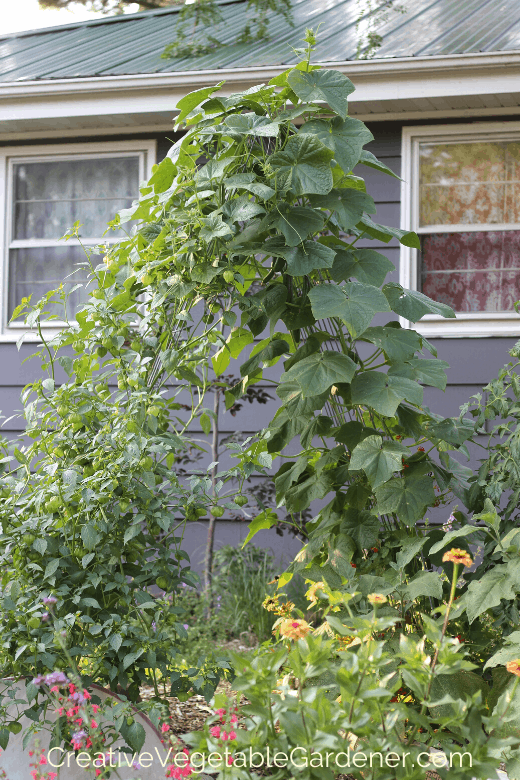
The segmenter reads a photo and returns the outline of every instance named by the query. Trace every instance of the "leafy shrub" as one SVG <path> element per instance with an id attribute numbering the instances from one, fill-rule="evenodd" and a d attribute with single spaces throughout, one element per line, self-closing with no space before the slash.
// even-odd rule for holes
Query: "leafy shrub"
<path id="1" fill-rule="evenodd" d="M 438 611 L 439 617 L 420 615 L 421 626 L 404 628 L 400 616 L 400 596 L 388 600 L 381 594 L 360 594 L 354 584 L 333 589 L 324 582 L 314 582 L 308 594 L 314 604 L 320 603 L 325 620 L 314 632 L 305 620 L 284 614 L 278 624 L 280 640 L 276 648 L 265 646 L 252 653 L 233 656 L 236 675 L 232 688 L 247 699 L 240 709 L 241 721 L 232 715 L 236 710 L 232 700 L 219 695 L 215 698 L 216 716 L 208 721 L 205 731 L 189 736 L 193 750 L 200 751 L 207 761 L 213 751 L 213 768 L 220 769 L 218 777 L 255 778 L 259 767 L 278 778 L 331 777 L 344 774 L 365 780 L 403 778 L 424 780 L 426 768 L 434 769 L 443 778 L 492 778 L 508 740 L 499 735 L 513 715 L 509 691 L 499 697 L 492 715 L 478 689 L 461 699 L 446 692 L 462 673 L 470 674 L 474 665 L 467 661 L 464 644 L 445 635 L 454 599 L 459 567 L 455 565 L 448 604 Z M 519 670 L 512 674 L 503 669 L 517 691 Z M 458 558 L 456 549 L 447 553 L 451 560 Z M 443 755 L 448 757 L 448 766 L 442 767 Z M 471 563 L 465 551 L 461 558 Z M 509 744 L 519 744 L 519 736 Z"/>

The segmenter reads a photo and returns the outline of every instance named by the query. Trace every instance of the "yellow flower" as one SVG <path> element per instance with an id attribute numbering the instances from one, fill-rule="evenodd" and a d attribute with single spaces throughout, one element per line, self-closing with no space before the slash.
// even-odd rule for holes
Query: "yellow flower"
<path id="1" fill-rule="evenodd" d="M 279 605 L 277 613 L 283 617 L 291 617 L 292 612 L 295 608 L 295 604 L 291 601 L 287 601 Z"/>
<path id="2" fill-rule="evenodd" d="M 334 632 L 332 628 L 328 623 L 329 622 L 325 622 L 313 631 L 313 635 L 319 636 L 325 634 L 331 637 L 334 637 Z"/>
<path id="3" fill-rule="evenodd" d="M 517 676 L 520 676 L 520 659 L 516 659 L 512 661 L 511 661 L 506 664 L 506 667 L 507 671 Z"/>
<path id="4" fill-rule="evenodd" d="M 471 557 L 468 552 L 462 549 L 457 548 L 453 548 L 447 552 L 443 556 L 443 562 L 451 562 L 455 564 L 461 564 L 466 567 L 472 566 L 473 562 Z"/>
<path id="5" fill-rule="evenodd" d="M 310 603 L 310 606 L 314 606 L 318 602 L 319 598 L 316 594 L 318 590 L 325 590 L 325 586 L 324 582 L 320 581 L 312 584 L 309 588 L 305 595 L 307 599 Z"/>
<path id="6" fill-rule="evenodd" d="M 273 612 L 277 611 L 279 604 L 278 605 L 279 595 L 273 596 L 267 596 L 262 604 L 263 608 L 268 611 Z"/>
<path id="7" fill-rule="evenodd" d="M 311 627 L 304 619 L 289 619 L 283 621 L 280 626 L 280 634 L 284 637 L 294 640 L 300 639 L 306 636 L 311 631 Z"/>
<path id="8" fill-rule="evenodd" d="M 373 605 L 379 605 L 384 604 L 387 602 L 387 598 L 383 595 L 382 594 L 372 593 L 367 596 L 368 601 Z"/>

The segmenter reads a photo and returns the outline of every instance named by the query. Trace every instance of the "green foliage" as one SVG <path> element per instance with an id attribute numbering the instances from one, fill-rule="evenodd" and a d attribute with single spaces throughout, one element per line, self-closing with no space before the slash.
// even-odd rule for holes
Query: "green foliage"
<path id="1" fill-rule="evenodd" d="M 305 778 L 345 776 L 367 780 L 378 778 L 424 780 L 426 768 L 437 771 L 441 777 L 478 778 L 494 777 L 499 761 L 518 743 L 519 737 L 505 736 L 515 712 L 518 681 L 503 668 L 506 677 L 498 675 L 492 692 L 485 691 L 461 642 L 444 634 L 449 617 L 417 615 L 417 624 L 404 631 L 401 616 L 413 585 L 404 586 L 405 575 L 402 569 L 397 574 L 402 583 L 388 605 L 380 594 L 367 595 L 361 579 L 335 589 L 323 581 L 315 582 L 307 594 L 317 608 L 321 625 L 312 632 L 307 622 L 287 613 L 278 620 L 280 639 L 277 647 L 261 647 L 254 653 L 233 655 L 236 676 L 231 687 L 248 700 L 240 707 L 241 722 L 231 729 L 225 725 L 226 714 L 235 711 L 230 699 L 218 694 L 213 701 L 218 715 L 210 719 L 204 731 L 188 735 L 189 744 L 207 758 L 211 750 L 219 778 L 254 778 L 259 768 L 271 762 L 271 770 L 279 780 L 296 776 Z M 232 755 L 232 761 L 219 763 L 219 756 Z M 378 607 L 370 605 L 375 596 L 384 604 Z M 432 571 L 420 579 L 437 577 Z M 443 767 L 442 753 L 449 759 Z"/>

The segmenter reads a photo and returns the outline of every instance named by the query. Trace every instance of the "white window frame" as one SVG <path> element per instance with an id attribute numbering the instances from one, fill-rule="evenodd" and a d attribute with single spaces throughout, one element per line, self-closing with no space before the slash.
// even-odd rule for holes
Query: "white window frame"
<path id="1" fill-rule="evenodd" d="M 140 183 L 148 179 L 156 162 L 156 139 L 136 140 L 122 140 L 118 141 L 108 141 L 68 144 L 49 144 L 34 146 L 6 147 L 0 148 L 0 212 L 5 216 L 0 221 L 0 342 L 15 342 L 27 328 L 22 322 L 8 324 L 8 269 L 10 249 L 32 247 L 65 246 L 64 241 L 43 239 L 13 240 L 11 235 L 13 223 L 13 165 L 25 162 L 42 162 L 85 159 L 90 157 L 101 158 L 125 157 L 131 154 L 139 158 L 139 179 Z M 89 237 L 88 244 L 103 243 L 115 243 L 118 239 L 108 236 Z M 59 330 L 59 323 L 52 321 L 46 325 L 42 324 L 50 337 Z M 28 333 L 25 341 L 39 340 L 37 334 Z M 70 239 L 68 244 L 79 245 L 78 239 Z M 136 199 L 140 193 L 135 192 Z"/>
<path id="2" fill-rule="evenodd" d="M 402 140 L 401 227 L 406 230 L 413 230 L 419 233 L 445 232 L 449 226 L 436 226 L 419 228 L 419 142 L 452 142 L 508 140 L 520 140 L 520 121 L 443 125 L 402 127 Z M 438 315 L 425 315 L 416 325 L 400 317 L 402 327 L 413 327 L 425 337 L 473 337 L 520 336 L 520 316 L 514 312 L 466 312 L 457 314 L 456 320 L 443 318 Z M 400 283 L 404 288 L 419 290 L 417 249 L 401 246 L 400 255 Z M 520 229 L 520 225 L 471 225 L 453 228 L 452 232 L 470 232 L 487 228 L 494 231 Z"/>

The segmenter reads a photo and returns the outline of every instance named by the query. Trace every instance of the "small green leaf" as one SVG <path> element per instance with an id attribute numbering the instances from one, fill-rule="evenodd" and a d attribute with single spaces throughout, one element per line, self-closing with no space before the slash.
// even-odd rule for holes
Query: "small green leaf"
<path id="1" fill-rule="evenodd" d="M 417 291 L 404 289 L 401 285 L 392 282 L 387 284 L 383 287 L 383 292 L 387 299 L 392 310 L 401 316 L 415 323 L 426 314 L 436 314 L 448 318 L 455 318 L 455 313 L 449 306 L 432 300 L 425 295 Z"/>
<path id="2" fill-rule="evenodd" d="M 211 420 L 208 414 L 207 413 L 203 413 L 200 417 L 200 423 L 203 431 L 207 436 L 211 431 L 212 427 Z"/>
<path id="3" fill-rule="evenodd" d="M 245 546 L 260 530 L 269 529 L 278 522 L 278 516 L 272 510 L 266 509 L 257 516 L 248 526 L 248 534 L 242 546 L 242 550 Z"/>
<path id="4" fill-rule="evenodd" d="M 363 150 L 360 155 L 359 162 L 367 166 L 375 169 L 379 171 L 387 174 L 397 179 L 401 180 L 400 177 L 387 166 L 376 158 L 372 153 L 367 150 Z"/>
<path id="5" fill-rule="evenodd" d="M 415 232 L 387 226 L 383 226 L 374 222 L 366 214 L 359 222 L 357 227 L 373 238 L 387 243 L 394 237 L 402 244 L 409 247 L 420 249 L 420 242 L 419 238 Z"/>

